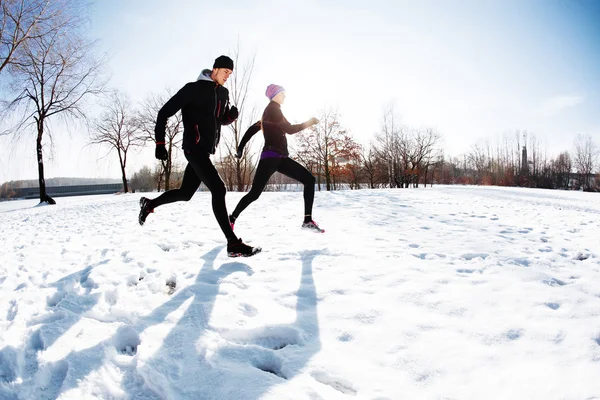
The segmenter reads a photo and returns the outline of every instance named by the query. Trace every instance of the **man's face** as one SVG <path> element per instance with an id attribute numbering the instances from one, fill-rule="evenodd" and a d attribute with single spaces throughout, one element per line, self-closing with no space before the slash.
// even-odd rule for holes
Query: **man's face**
<path id="1" fill-rule="evenodd" d="M 233 71 L 227 68 L 216 68 L 215 70 L 214 68 L 212 73 L 211 78 L 219 84 L 224 85 Z"/>

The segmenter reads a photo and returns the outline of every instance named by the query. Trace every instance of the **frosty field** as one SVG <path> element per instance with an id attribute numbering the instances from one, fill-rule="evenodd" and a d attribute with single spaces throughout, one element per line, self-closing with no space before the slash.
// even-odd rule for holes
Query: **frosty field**
<path id="1" fill-rule="evenodd" d="M 263 251 L 251 258 L 227 258 L 224 239 L 213 216 L 208 192 L 198 192 L 191 201 L 159 207 L 142 228 L 137 223 L 139 194 L 57 198 L 57 206 L 38 206 L 34 200 L 0 202 L 0 399 L 566 399 L 600 399 L 600 194 L 511 188 L 436 186 L 432 188 L 317 192 L 313 217 L 327 232 L 319 235 L 302 230 L 302 193 L 265 193 L 238 218 L 235 230 L 248 244 L 262 246 Z M 227 193 L 227 206 L 231 211 L 243 193 Z"/>

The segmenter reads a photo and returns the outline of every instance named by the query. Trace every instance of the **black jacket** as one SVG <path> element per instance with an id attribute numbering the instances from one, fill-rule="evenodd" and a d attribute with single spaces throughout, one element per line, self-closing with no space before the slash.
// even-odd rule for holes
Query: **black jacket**
<path id="1" fill-rule="evenodd" d="M 285 156 L 289 156 L 286 134 L 295 134 L 310 126 L 308 121 L 300 124 L 293 125 L 289 123 L 282 113 L 280 104 L 272 100 L 264 110 L 262 120 L 255 123 L 246 131 L 238 146 L 238 151 L 242 150 L 253 135 L 262 129 L 264 134 L 265 142 L 264 150 L 271 150 Z"/>
<path id="2" fill-rule="evenodd" d="M 158 114 L 155 129 L 156 143 L 165 142 L 165 131 L 168 118 L 181 110 L 184 129 L 183 136 L 183 149 L 192 152 L 200 149 L 204 150 L 210 154 L 214 154 L 220 139 L 221 126 L 231 124 L 235 119 L 230 117 L 228 90 L 210 79 L 210 70 L 204 70 L 198 81 L 188 83 L 173 96 L 161 109 Z"/>

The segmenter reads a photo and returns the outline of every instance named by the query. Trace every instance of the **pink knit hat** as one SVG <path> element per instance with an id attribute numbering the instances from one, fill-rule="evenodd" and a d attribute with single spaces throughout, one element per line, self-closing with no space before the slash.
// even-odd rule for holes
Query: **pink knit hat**
<path id="1" fill-rule="evenodd" d="M 281 92 L 285 91 L 285 89 L 281 86 L 273 84 L 271 84 L 267 87 L 265 95 L 270 99 L 268 100 L 272 100 L 275 96 Z"/>

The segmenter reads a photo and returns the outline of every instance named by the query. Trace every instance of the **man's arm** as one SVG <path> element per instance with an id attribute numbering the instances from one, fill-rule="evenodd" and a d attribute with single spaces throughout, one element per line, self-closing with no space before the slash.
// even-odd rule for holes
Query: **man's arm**
<path id="1" fill-rule="evenodd" d="M 173 116 L 175 114 L 187 104 L 191 99 L 193 95 L 193 83 L 188 83 L 166 102 L 164 106 L 159 110 L 155 127 L 155 139 L 157 144 L 161 143 L 165 144 L 165 137 L 166 125 L 169 117 Z"/>
<path id="2" fill-rule="evenodd" d="M 221 118 L 221 125 L 228 125 L 232 123 L 238 118 L 239 114 L 239 112 L 236 106 L 231 106 L 233 107 L 226 106 L 225 110 Z"/>

